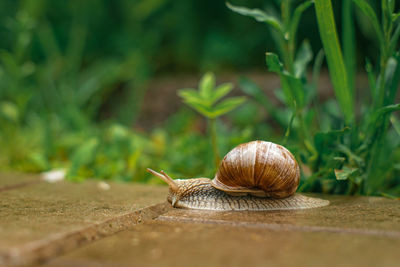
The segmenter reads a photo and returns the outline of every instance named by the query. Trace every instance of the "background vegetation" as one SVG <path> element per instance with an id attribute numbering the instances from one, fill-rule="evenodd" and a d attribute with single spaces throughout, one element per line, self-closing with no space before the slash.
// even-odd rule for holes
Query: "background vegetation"
<path id="1" fill-rule="evenodd" d="M 307 1 L 232 1 L 229 9 L 223 1 L 148 0 L 144 1 L 117 0 L 57 1 L 46 0 L 30 1 L 2 0 L 0 4 L 0 169 L 40 172 L 58 168 L 66 169 L 68 177 L 73 180 L 93 178 L 133 181 L 159 182 L 145 173 L 147 167 L 166 170 L 174 177 L 214 176 L 215 145 L 199 125 L 203 120 L 191 108 L 183 107 L 161 124 L 146 131 L 139 130 L 136 123 L 150 80 L 159 75 L 175 75 L 179 73 L 194 73 L 200 78 L 202 73 L 210 70 L 216 73 L 261 70 L 275 72 L 280 79 L 282 89 L 275 90 L 273 100 L 250 79 L 240 78 L 241 95 L 247 95 L 247 101 L 221 119 L 212 119 L 214 126 L 210 129 L 218 139 L 217 147 L 221 156 L 237 144 L 256 139 L 269 140 L 286 145 L 296 156 L 302 167 L 301 190 L 331 193 L 400 195 L 400 124 L 394 111 L 398 109 L 395 101 L 399 80 L 399 8 L 392 0 L 370 1 L 333 1 L 333 13 L 336 23 L 337 43 L 320 28 L 335 25 L 320 18 L 329 18 L 329 8 Z M 325 67 L 325 54 L 336 95 L 323 103 L 318 96 L 318 80 L 320 69 Z M 369 88 L 356 89 L 355 72 L 362 72 L 369 80 Z M 261 23 L 235 13 L 252 17 Z M 267 53 L 267 69 L 264 61 Z"/>

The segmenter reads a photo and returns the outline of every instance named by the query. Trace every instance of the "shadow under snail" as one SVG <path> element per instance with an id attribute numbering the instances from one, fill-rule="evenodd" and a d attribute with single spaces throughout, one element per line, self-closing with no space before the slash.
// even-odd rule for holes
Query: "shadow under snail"
<path id="1" fill-rule="evenodd" d="M 173 207 L 180 208 L 211 210 L 251 210 L 255 211 L 268 210 L 288 210 L 314 208 L 329 205 L 329 201 L 305 196 L 294 193 L 299 185 L 300 169 L 293 155 L 284 147 L 270 142 L 262 141 L 254 141 L 236 146 L 223 159 L 213 180 L 206 178 L 180 179 L 171 179 L 164 171 L 160 173 L 147 169 L 151 173 L 166 182 L 169 186 L 169 192 L 167 200 L 171 203 Z"/>

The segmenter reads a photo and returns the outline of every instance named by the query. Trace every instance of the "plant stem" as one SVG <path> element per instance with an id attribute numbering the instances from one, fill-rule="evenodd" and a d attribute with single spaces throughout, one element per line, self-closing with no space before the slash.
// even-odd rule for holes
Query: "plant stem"
<path id="1" fill-rule="evenodd" d="M 216 168 L 217 169 L 218 169 L 220 162 L 219 152 L 217 140 L 216 123 L 216 119 L 214 118 L 210 118 L 209 121 L 210 133 L 211 137 L 211 141 L 214 157 L 214 161 Z"/>

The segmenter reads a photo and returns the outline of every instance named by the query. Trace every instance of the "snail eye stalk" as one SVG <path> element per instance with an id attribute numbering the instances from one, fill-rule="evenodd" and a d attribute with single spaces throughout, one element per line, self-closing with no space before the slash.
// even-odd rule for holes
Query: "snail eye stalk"
<path id="1" fill-rule="evenodd" d="M 155 176 L 159 177 L 161 179 L 169 185 L 173 191 L 177 191 L 178 190 L 178 186 L 176 182 L 169 176 L 163 171 L 160 172 L 162 173 L 159 173 L 149 168 L 147 168 L 147 171 Z"/>

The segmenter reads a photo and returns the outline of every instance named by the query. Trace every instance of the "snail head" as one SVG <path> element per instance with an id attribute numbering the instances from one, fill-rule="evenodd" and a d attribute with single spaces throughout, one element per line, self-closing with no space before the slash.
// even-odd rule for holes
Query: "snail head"
<path id="1" fill-rule="evenodd" d="M 169 193 L 167 199 L 172 205 L 174 208 L 179 206 L 179 201 L 183 198 L 191 196 L 195 192 L 203 189 L 210 186 L 210 179 L 206 178 L 182 179 L 173 179 L 163 171 L 157 172 L 151 169 L 147 168 L 147 171 L 161 179 L 169 185 Z"/>
<path id="2" fill-rule="evenodd" d="M 169 188 L 169 194 L 167 200 L 171 203 L 174 208 L 177 202 L 178 202 L 180 198 L 180 193 L 179 195 L 180 190 L 179 181 L 173 179 L 169 176 L 163 171 L 160 172 L 162 173 L 159 173 L 149 168 L 146 170 L 155 176 L 158 177 L 168 184 Z"/>

